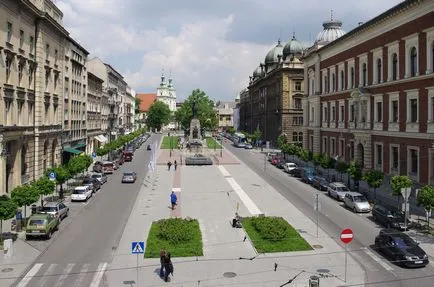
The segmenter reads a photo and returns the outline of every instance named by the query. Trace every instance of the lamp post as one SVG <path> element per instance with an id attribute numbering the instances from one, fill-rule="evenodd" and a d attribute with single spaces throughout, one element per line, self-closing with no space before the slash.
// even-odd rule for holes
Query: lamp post
<path id="1" fill-rule="evenodd" d="M 223 146 L 222 148 L 223 142 L 223 138 L 220 142 L 220 157 L 222 157 L 222 150 Z"/>
<path id="2" fill-rule="evenodd" d="M 172 155 L 172 139 L 173 139 L 170 133 L 170 131 L 168 134 L 170 142 L 170 158 Z"/>

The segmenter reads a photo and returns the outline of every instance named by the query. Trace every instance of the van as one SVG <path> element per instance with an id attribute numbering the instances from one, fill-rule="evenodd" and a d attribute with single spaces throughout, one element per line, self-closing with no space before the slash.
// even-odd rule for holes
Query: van
<path id="1" fill-rule="evenodd" d="M 101 163 L 101 165 L 102 173 L 107 174 L 111 174 L 113 173 L 115 169 L 114 170 L 114 166 L 113 162 L 107 161 L 105 161 Z"/>
<path id="2" fill-rule="evenodd" d="M 123 152 L 123 157 L 125 161 L 131 162 L 133 158 L 133 152 L 132 152 L 128 150 L 127 150 Z"/>

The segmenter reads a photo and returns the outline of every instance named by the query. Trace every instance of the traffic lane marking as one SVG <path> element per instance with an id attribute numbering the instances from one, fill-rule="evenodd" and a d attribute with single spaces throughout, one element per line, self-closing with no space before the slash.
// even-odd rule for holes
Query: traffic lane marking
<path id="1" fill-rule="evenodd" d="M 18 287 L 23 287 L 27 286 L 27 285 L 30 281 L 37 273 L 39 270 L 43 265 L 42 263 L 38 263 L 34 265 L 20 282 L 17 286 Z"/>
<path id="2" fill-rule="evenodd" d="M 394 269 L 394 268 L 390 266 L 390 265 L 373 253 L 370 249 L 366 248 L 365 253 L 369 256 L 375 261 L 382 266 L 385 270 L 389 271 L 393 271 Z"/>
<path id="3" fill-rule="evenodd" d="M 107 267 L 108 263 L 103 263 L 99 264 L 97 271 L 93 278 L 92 283 L 91 281 L 90 287 L 99 287 L 100 284 L 104 273 Z"/>

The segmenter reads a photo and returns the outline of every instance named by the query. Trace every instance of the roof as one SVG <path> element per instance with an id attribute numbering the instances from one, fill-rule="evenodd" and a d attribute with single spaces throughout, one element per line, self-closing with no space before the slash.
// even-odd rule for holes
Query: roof
<path id="1" fill-rule="evenodd" d="M 153 93 L 137 93 L 136 96 L 136 98 L 140 99 L 140 103 L 139 110 L 141 112 L 148 112 L 150 107 L 157 99 L 157 94 Z"/>

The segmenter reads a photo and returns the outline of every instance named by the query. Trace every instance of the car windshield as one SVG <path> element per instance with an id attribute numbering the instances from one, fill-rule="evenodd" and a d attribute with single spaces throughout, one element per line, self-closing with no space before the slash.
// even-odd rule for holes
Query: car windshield
<path id="1" fill-rule="evenodd" d="M 124 173 L 124 176 L 132 176 L 135 174 L 131 173 Z"/>
<path id="2" fill-rule="evenodd" d="M 361 195 L 357 196 L 354 196 L 354 202 L 367 202 L 367 198 L 366 200 L 365 196 Z"/>
<path id="3" fill-rule="evenodd" d="M 416 245 L 414 241 L 410 238 L 405 236 L 400 236 L 398 237 L 394 237 L 392 243 L 392 244 L 401 249 L 405 249 L 410 248 Z"/>
<path id="4" fill-rule="evenodd" d="M 93 177 L 91 178 L 101 178 L 102 176 L 97 174 L 95 174 L 91 176 Z"/>
<path id="5" fill-rule="evenodd" d="M 74 190 L 73 194 L 83 194 L 86 192 L 83 190 Z"/>
<path id="6" fill-rule="evenodd" d="M 45 224 L 45 220 L 43 219 L 33 219 L 29 221 L 29 225 L 34 226 L 43 225 Z"/>
<path id="7" fill-rule="evenodd" d="M 42 211 L 45 212 L 54 212 L 58 209 L 57 208 L 53 206 L 49 207 L 46 206 L 42 208 Z"/>
<path id="8" fill-rule="evenodd" d="M 350 190 L 346 187 L 344 186 L 343 186 L 336 187 L 336 190 L 342 192 L 347 192 Z"/>
<path id="9" fill-rule="evenodd" d="M 92 184 L 92 180 L 90 179 L 85 179 L 83 180 L 83 184 L 86 184 L 84 185 L 88 184 Z"/>

